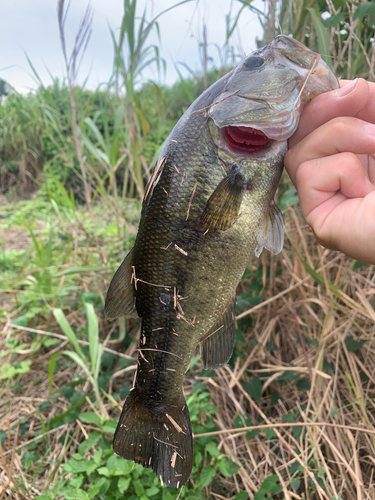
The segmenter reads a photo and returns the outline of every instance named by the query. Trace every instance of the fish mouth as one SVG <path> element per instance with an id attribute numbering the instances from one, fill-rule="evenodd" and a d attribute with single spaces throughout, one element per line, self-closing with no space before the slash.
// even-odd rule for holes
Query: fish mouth
<path id="1" fill-rule="evenodd" d="M 223 141 L 228 149 L 237 153 L 244 154 L 251 154 L 265 149 L 274 141 L 260 130 L 249 127 L 231 125 L 222 128 L 221 131 Z"/>

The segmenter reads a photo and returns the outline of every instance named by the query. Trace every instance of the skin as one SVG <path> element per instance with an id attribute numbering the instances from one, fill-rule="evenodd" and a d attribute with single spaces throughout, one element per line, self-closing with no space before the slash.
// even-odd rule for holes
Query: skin
<path id="1" fill-rule="evenodd" d="M 312 228 L 319 243 L 328 248 L 341 251 L 350 257 L 371 264 L 375 264 L 375 84 L 362 79 L 351 81 L 340 81 L 341 88 L 318 96 L 305 107 L 297 130 L 289 141 L 289 150 L 284 160 L 285 167 L 298 192 L 302 213 L 306 221 Z"/>

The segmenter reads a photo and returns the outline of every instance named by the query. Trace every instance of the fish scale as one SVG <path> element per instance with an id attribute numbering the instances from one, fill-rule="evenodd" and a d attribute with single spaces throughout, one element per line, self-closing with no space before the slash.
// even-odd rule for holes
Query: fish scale
<path id="1" fill-rule="evenodd" d="M 337 86 L 337 81 L 320 57 L 299 43 L 285 36 L 278 36 L 270 45 L 252 53 L 230 73 L 217 82 L 200 96 L 185 113 L 173 130 L 157 161 L 146 189 L 139 228 L 134 246 L 112 279 L 107 296 L 105 310 L 110 319 L 122 316 L 141 317 L 141 331 L 137 372 L 135 384 L 125 402 L 115 434 L 113 448 L 117 454 L 152 468 L 165 484 L 176 487 L 185 484 L 190 475 L 193 461 L 191 428 L 188 411 L 182 390 L 183 380 L 195 350 L 200 347 L 203 367 L 218 368 L 227 364 L 233 350 L 235 326 L 235 296 L 236 288 L 253 253 L 258 257 L 263 247 L 276 254 L 282 250 L 284 226 L 281 215 L 273 200 L 283 168 L 283 158 L 287 150 L 287 140 L 296 129 L 303 103 L 313 96 Z"/>

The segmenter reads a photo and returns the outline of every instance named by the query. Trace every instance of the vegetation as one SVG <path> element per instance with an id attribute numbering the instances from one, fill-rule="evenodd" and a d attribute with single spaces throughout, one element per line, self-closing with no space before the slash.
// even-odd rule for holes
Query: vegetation
<path id="1" fill-rule="evenodd" d="M 118 38 L 112 33 L 115 59 L 113 77 L 107 86 L 90 91 L 75 85 L 74 60 L 66 53 L 67 80 L 56 81 L 22 97 L 0 81 L 0 90 L 10 94 L 0 103 L 0 382 L 0 499 L 106 499 L 151 500 L 223 498 L 234 500 L 290 499 L 299 498 L 332 500 L 373 497 L 373 458 L 375 454 L 375 416 L 374 269 L 318 246 L 300 214 L 296 194 L 286 177 L 282 180 L 278 200 L 286 221 L 286 245 L 277 258 L 263 252 L 260 261 L 251 262 L 238 289 L 236 347 L 228 367 L 215 371 L 202 371 L 199 358 L 193 358 L 184 384 L 194 433 L 194 465 L 191 480 L 180 492 L 163 487 L 153 472 L 113 455 L 111 442 L 123 400 L 129 392 L 136 368 L 138 321 L 129 319 L 108 323 L 103 314 L 104 298 L 111 276 L 134 241 L 145 183 L 164 140 L 189 103 L 224 72 L 235 52 L 230 43 L 238 18 L 229 12 L 220 68 L 209 68 L 207 39 L 201 46 L 202 73 L 165 88 L 150 82 L 137 86 L 144 64 L 164 65 L 157 46 L 149 45 L 148 33 L 157 28 L 157 19 L 147 23 L 146 14 L 138 14 L 136 0 L 124 0 L 125 15 Z M 263 45 L 282 29 L 325 55 L 338 76 L 374 78 L 375 54 L 373 38 L 375 15 L 374 3 L 265 1 L 265 17 L 244 0 L 241 9 L 253 9 L 264 25 Z M 60 32 L 63 37 L 65 17 L 64 2 L 60 1 Z M 89 11 L 82 32 L 89 34 Z"/>

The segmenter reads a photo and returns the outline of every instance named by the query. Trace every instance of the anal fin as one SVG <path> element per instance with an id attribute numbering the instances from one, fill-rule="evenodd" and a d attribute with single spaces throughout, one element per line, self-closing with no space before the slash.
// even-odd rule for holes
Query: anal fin
<path id="1" fill-rule="evenodd" d="M 234 345 L 235 335 L 235 299 L 233 299 L 223 315 L 217 320 L 204 339 L 200 343 L 200 350 L 203 367 L 206 369 L 217 369 L 227 364 L 232 354 Z"/>
<path id="2" fill-rule="evenodd" d="M 132 282 L 132 278 L 133 272 L 132 268 L 133 264 L 133 247 L 117 270 L 110 283 L 105 302 L 105 314 L 108 319 L 115 319 L 122 316 L 138 318 L 134 300 L 134 288 Z"/>

